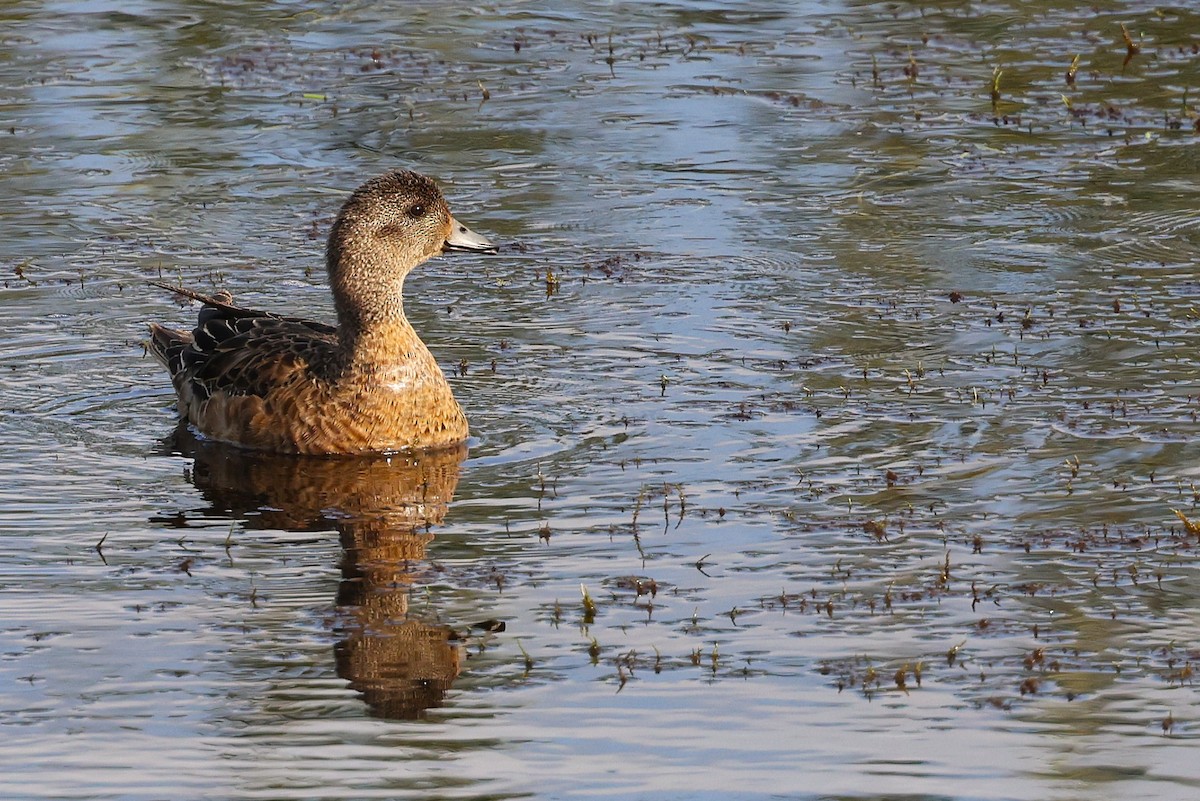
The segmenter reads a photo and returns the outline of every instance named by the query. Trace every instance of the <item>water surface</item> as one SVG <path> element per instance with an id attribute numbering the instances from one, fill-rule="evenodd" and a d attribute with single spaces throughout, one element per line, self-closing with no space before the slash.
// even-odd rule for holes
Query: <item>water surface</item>
<path id="1" fill-rule="evenodd" d="M 11 3 L 0 14 L 0 243 L 0 455 L 0 755 L 8 795 L 41 799 L 659 798 L 1186 799 L 1197 795 L 1198 539 L 1173 511 L 1200 520 L 1196 133 L 1200 32 L 1195 12 L 1145 3 L 767 2 L 740 9 L 697 3 L 368 4 Z M 330 319 L 321 256 L 324 233 L 344 195 L 365 178 L 400 165 L 436 176 L 460 219 L 502 244 L 501 255 L 435 259 L 409 279 L 408 313 L 447 371 L 473 426 L 469 454 L 349 464 L 268 459 L 197 442 L 176 427 L 169 382 L 140 346 L 148 320 L 182 325 L 196 313 L 144 284 L 150 278 L 231 291 L 246 304 Z"/>

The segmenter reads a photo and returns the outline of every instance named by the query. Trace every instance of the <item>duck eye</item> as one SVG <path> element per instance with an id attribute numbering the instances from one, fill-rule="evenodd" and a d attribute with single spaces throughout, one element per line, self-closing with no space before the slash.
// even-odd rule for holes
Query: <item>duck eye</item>
<path id="1" fill-rule="evenodd" d="M 411 218 L 416 219 L 425 215 L 426 209 L 423 204 L 418 203 L 408 208 L 406 213 Z"/>

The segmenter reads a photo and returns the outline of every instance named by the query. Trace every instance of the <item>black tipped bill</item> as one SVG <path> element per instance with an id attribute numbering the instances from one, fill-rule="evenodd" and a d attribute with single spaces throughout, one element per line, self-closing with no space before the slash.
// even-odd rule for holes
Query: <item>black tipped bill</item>
<path id="1" fill-rule="evenodd" d="M 498 252 L 498 247 L 484 237 L 474 232 L 451 217 L 451 233 L 444 243 L 442 248 L 443 252 L 459 251 L 494 254 Z"/>

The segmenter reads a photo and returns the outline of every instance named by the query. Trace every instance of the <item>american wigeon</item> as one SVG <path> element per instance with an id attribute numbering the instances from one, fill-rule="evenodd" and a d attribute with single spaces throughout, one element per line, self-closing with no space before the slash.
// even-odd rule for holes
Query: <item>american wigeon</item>
<path id="1" fill-rule="evenodd" d="M 441 369 L 404 314 L 402 292 L 404 279 L 413 268 L 432 257 L 451 251 L 495 253 L 497 247 L 455 220 L 436 184 L 428 178 L 410 171 L 393 171 L 366 182 L 349 197 L 335 220 L 328 239 L 326 259 L 338 326 L 238 307 L 227 292 L 212 296 L 159 284 L 203 303 L 196 328 L 190 333 L 151 323 L 150 351 L 171 373 L 180 412 L 202 436 L 250 448 L 284 453 L 341 454 L 422 450 L 459 444 L 468 437 L 468 423 Z"/>

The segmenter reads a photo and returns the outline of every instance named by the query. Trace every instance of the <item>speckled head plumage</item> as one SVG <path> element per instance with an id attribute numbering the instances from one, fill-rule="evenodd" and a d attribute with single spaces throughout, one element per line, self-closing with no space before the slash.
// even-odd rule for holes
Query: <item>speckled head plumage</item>
<path id="1" fill-rule="evenodd" d="M 329 270 L 335 271 L 348 247 L 361 244 L 401 252 L 408 256 L 404 261 L 413 261 L 412 266 L 441 252 L 442 244 L 449 235 L 451 215 L 442 193 L 431 179 L 412 171 L 392 171 L 370 180 L 353 192 L 343 205 L 330 232 L 326 253 Z"/>
<path id="2" fill-rule="evenodd" d="M 326 248 L 327 269 L 341 325 L 363 327 L 402 313 L 401 297 L 404 278 L 414 267 L 442 252 L 452 229 L 453 219 L 443 195 L 432 180 L 415 172 L 396 170 L 369 180 L 352 193 L 342 207 L 331 229 Z"/>
<path id="3" fill-rule="evenodd" d="M 215 439 L 266 450 L 317 454 L 374 452 L 434 448 L 461 443 L 467 437 L 467 422 L 433 356 L 404 317 L 402 292 L 406 274 L 425 260 L 446 251 L 496 252 L 496 247 L 455 220 L 434 181 L 411 171 L 393 171 L 367 181 L 346 200 L 331 230 L 326 250 L 328 274 L 340 325 L 336 327 L 234 306 L 231 297 L 204 296 L 181 288 L 178 292 L 206 304 L 191 334 L 151 323 L 150 350 L 169 370 L 178 395 L 180 411 L 199 432 Z"/>

